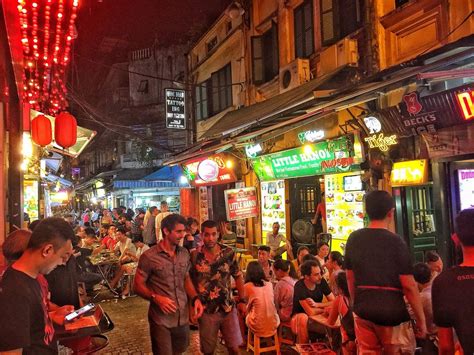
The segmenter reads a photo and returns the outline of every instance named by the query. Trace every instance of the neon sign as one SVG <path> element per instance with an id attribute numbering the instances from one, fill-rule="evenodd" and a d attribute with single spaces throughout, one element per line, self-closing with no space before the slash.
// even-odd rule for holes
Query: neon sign
<path id="1" fill-rule="evenodd" d="M 461 92 L 456 95 L 459 106 L 464 120 L 469 120 L 474 119 L 474 91 L 468 91 L 464 92 Z"/>
<path id="2" fill-rule="evenodd" d="M 195 160 L 183 165 L 183 173 L 193 186 L 201 186 L 212 185 L 236 181 L 236 177 L 234 171 L 228 161 L 226 163 L 225 157 L 217 155 L 206 157 Z"/>
<path id="3" fill-rule="evenodd" d="M 258 153 L 262 152 L 262 147 L 260 144 L 256 144 L 254 145 L 247 145 L 245 148 L 246 153 L 247 157 L 252 158 L 256 157 Z"/>
<path id="4" fill-rule="evenodd" d="M 364 141 L 368 143 L 370 148 L 372 149 L 377 148 L 381 151 L 384 152 L 388 151 L 390 146 L 397 145 L 398 143 L 398 138 L 395 134 L 390 136 L 385 136 L 383 132 L 378 134 L 377 134 L 364 138 Z"/>
<path id="5" fill-rule="evenodd" d="M 326 133 L 322 130 L 311 130 L 307 131 L 298 133 L 298 137 L 301 143 L 303 144 L 309 142 L 313 143 L 324 138 L 325 134 Z"/>
<path id="6" fill-rule="evenodd" d="M 415 185 L 426 184 L 428 180 L 428 165 L 427 160 L 414 160 L 412 161 L 398 162 L 394 163 L 391 173 L 391 182 L 393 187 L 400 186 L 408 186 Z"/>

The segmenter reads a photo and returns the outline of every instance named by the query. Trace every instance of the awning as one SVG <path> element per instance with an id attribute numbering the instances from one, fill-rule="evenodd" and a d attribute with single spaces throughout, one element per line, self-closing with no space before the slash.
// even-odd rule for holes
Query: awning
<path id="1" fill-rule="evenodd" d="M 314 91 L 319 88 L 340 72 L 343 69 L 339 69 L 333 72 L 312 80 L 306 83 L 284 93 L 277 95 L 266 100 L 240 109 L 228 112 L 209 129 L 203 134 L 203 138 L 209 138 L 217 136 L 225 136 L 233 132 L 238 132 L 253 125 L 262 121 L 268 120 L 274 117 L 287 114 L 293 112 L 306 103 L 314 100 Z"/>
<path id="2" fill-rule="evenodd" d="M 177 166 L 165 166 L 152 173 L 151 174 L 144 177 L 143 180 L 164 181 L 179 181 L 180 178 L 183 174 L 181 167 Z"/>
<path id="3" fill-rule="evenodd" d="M 116 189 L 127 189 L 150 188 L 168 188 L 172 187 L 176 188 L 183 187 L 176 183 L 168 181 L 157 181 L 135 180 L 115 180 L 113 183 L 113 187 Z"/>

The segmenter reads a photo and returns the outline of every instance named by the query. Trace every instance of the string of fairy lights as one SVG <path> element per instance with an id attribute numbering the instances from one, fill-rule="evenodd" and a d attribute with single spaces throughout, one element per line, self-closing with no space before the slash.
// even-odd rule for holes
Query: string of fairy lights
<path id="1" fill-rule="evenodd" d="M 21 42 L 24 56 L 23 89 L 24 100 L 30 104 L 34 110 L 53 115 L 65 109 L 67 105 L 66 96 L 66 70 L 70 59 L 71 45 L 75 35 L 75 28 L 74 24 L 76 19 L 79 0 L 19 0 L 17 5 L 21 30 Z"/>

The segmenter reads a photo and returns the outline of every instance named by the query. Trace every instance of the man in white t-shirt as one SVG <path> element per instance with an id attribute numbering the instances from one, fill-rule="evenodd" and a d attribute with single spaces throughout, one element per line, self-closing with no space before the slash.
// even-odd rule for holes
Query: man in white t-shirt
<path id="1" fill-rule="evenodd" d="M 163 237 L 162 238 L 161 224 L 162 220 L 167 216 L 171 214 L 171 212 L 169 212 L 169 207 L 167 202 L 166 201 L 162 201 L 160 205 L 160 210 L 161 212 L 156 216 L 155 220 L 155 224 L 156 242 L 157 244 Z"/>
<path id="2" fill-rule="evenodd" d="M 278 222 L 274 222 L 272 228 L 272 232 L 268 232 L 266 237 L 267 239 L 267 245 L 271 248 L 270 254 L 271 258 L 280 257 L 286 250 L 291 255 L 291 247 L 283 234 L 279 233 L 280 225 Z M 292 255 L 289 256 L 292 258 Z"/>

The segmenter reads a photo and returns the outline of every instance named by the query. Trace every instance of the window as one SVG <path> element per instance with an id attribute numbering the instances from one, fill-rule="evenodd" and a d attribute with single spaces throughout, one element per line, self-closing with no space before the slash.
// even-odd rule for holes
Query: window
<path id="1" fill-rule="evenodd" d="M 361 0 L 320 0 L 321 18 L 321 33 L 323 46 L 332 44 L 354 32 L 361 26 Z"/>
<path id="2" fill-rule="evenodd" d="M 211 75 L 212 95 L 212 115 L 222 111 L 228 107 L 232 104 L 232 90 L 231 65 L 229 64 L 217 72 Z"/>
<path id="3" fill-rule="evenodd" d="M 313 54 L 314 50 L 314 33 L 313 10 L 312 0 L 305 0 L 303 4 L 298 7 L 294 10 L 294 22 L 295 42 L 296 58 L 306 58 Z"/>
<path id="4" fill-rule="evenodd" d="M 137 90 L 137 92 L 144 93 L 148 93 L 148 80 L 141 80 L 139 86 Z"/>
<path id="5" fill-rule="evenodd" d="M 207 81 L 206 81 L 197 86 L 196 86 L 195 90 L 196 108 L 196 120 L 200 120 L 204 119 L 208 117 L 208 108 L 207 87 Z"/>
<path id="6" fill-rule="evenodd" d="M 208 41 L 206 45 L 207 47 L 207 52 L 211 52 L 212 50 L 213 49 L 214 49 L 217 44 L 217 37 L 212 38 L 209 42 Z"/>
<path id="7" fill-rule="evenodd" d="M 272 28 L 260 36 L 252 37 L 252 68 L 253 80 L 255 84 L 261 84 L 269 81 L 279 74 L 279 61 L 278 38 L 278 28 L 276 24 L 272 23 Z"/>
<path id="8" fill-rule="evenodd" d="M 232 79 L 231 64 L 229 63 L 224 67 L 211 75 L 211 78 L 195 87 L 195 91 L 196 109 L 195 107 L 196 120 L 203 120 L 220 112 L 232 105 Z"/>

